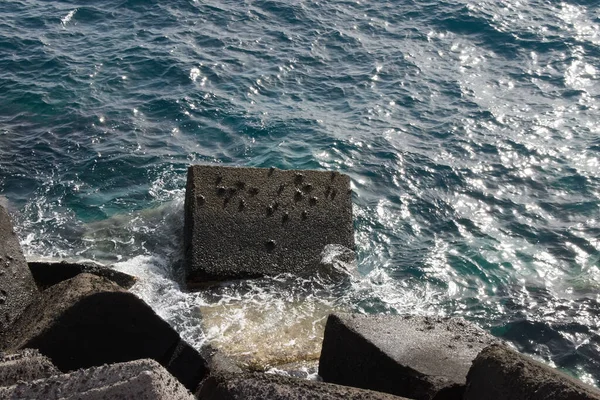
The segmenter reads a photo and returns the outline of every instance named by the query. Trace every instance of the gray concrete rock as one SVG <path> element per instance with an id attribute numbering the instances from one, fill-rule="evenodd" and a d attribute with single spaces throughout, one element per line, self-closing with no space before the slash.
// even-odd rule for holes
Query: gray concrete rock
<path id="1" fill-rule="evenodd" d="M 48 358 L 42 355 L 36 349 L 27 349 L 12 353 L 0 353 L 0 386 L 10 386 L 20 381 L 29 381 L 37 379 L 49 377 L 60 373 Z"/>
<path id="2" fill-rule="evenodd" d="M 6 331 L 20 314 L 36 297 L 38 293 L 34 280 L 28 268 L 19 243 L 19 240 L 13 228 L 12 222 L 7 212 L 3 206 L 0 206 L 0 334 Z"/>
<path id="3" fill-rule="evenodd" d="M 202 383 L 196 395 L 199 399 L 208 400 L 260 400 L 264 399 L 275 400 L 294 400 L 298 399 L 325 400 L 343 399 L 352 400 L 401 400 L 405 398 L 384 393 L 344 386 L 281 376 L 272 374 L 252 373 L 250 374 L 230 374 L 212 375 Z"/>
<path id="4" fill-rule="evenodd" d="M 322 351 L 319 364 L 319 374 L 325 381 L 340 384 L 385 392 L 416 399 L 460 399 L 464 390 L 466 376 L 472 361 L 483 348 L 497 340 L 479 328 L 461 319 L 437 318 L 430 317 L 341 314 L 329 316 L 325 330 Z"/>
<path id="5" fill-rule="evenodd" d="M 475 359 L 467 377 L 467 385 L 464 397 L 465 400 L 478 400 L 482 399 L 497 400 L 600 400 L 600 391 L 552 368 L 501 345 L 493 345 L 484 349 Z"/>
<path id="6" fill-rule="evenodd" d="M 140 400 L 193 400 L 194 398 L 188 390 L 184 387 L 160 365 L 152 360 L 139 360 L 131 362 L 102 366 L 51 377 L 30 382 L 22 382 L 12 386 L 0 388 L 0 399 L 5 399 L 86 400 L 125 399 Z"/>
<path id="7" fill-rule="evenodd" d="M 130 288 L 137 282 L 135 277 L 102 265 L 93 263 L 72 263 L 63 261 L 61 262 L 28 262 L 28 265 L 37 286 L 40 290 L 44 290 L 49 287 L 61 282 L 72 278 L 82 273 L 88 273 L 106 278 L 126 289 Z"/>
<path id="8" fill-rule="evenodd" d="M 164 366 L 189 389 L 193 390 L 208 371 L 207 361 L 197 351 L 181 340 L 178 334 L 143 301 L 114 283 L 104 278 L 84 273 L 49 288 L 42 293 L 39 299 L 26 309 L 6 335 L 5 349 L 15 349 L 34 348 L 52 359 L 53 363 L 63 372 L 105 364 L 147 358 L 154 359 Z"/>
<path id="9" fill-rule="evenodd" d="M 327 244 L 336 244 L 354 250 L 354 239 L 350 182 L 348 176 L 335 172 L 223 167 L 219 166 L 196 166 L 189 167 L 186 192 L 185 211 L 185 234 L 186 278 L 188 287 L 193 288 L 221 280 L 249 278 L 282 273 L 309 274 L 318 269 L 323 249 Z"/>

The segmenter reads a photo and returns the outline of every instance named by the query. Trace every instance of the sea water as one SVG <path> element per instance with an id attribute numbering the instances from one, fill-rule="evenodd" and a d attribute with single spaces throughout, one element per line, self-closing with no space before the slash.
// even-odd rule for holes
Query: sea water
<path id="1" fill-rule="evenodd" d="M 11 210 L 27 259 L 95 260 L 140 277 L 134 290 L 196 347 L 209 340 L 263 367 L 317 356 L 324 318 L 330 311 L 461 316 L 511 342 L 518 349 L 595 385 L 600 377 L 600 171 L 600 8 L 596 1 L 450 0 L 435 1 L 185 0 L 121 0 L 77 1 L 5 0 L 0 3 L 0 195 Z M 187 166 L 194 163 L 336 170 L 352 177 L 359 276 L 339 283 L 318 277 L 304 281 L 287 275 L 248 282 L 231 282 L 210 293 L 190 294 L 180 289 L 184 185 Z"/>

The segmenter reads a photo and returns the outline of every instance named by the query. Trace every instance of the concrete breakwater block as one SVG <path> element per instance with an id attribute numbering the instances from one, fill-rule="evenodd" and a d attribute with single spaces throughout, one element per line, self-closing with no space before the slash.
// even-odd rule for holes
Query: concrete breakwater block
<path id="1" fill-rule="evenodd" d="M 272 374 L 251 373 L 247 374 L 224 374 L 212 375 L 203 381 L 196 395 L 199 399 L 210 400 L 292 400 L 297 399 L 332 400 L 336 399 L 361 400 L 369 399 L 376 400 L 398 400 L 407 399 L 389 394 L 339 385 L 293 378 Z"/>
<path id="2" fill-rule="evenodd" d="M 26 349 L 12 353 L 0 353 L 0 386 L 10 386 L 20 381 L 29 381 L 48 377 L 61 373 L 52 363 L 48 358 L 42 355 L 36 349 Z"/>
<path id="3" fill-rule="evenodd" d="M 164 366 L 187 387 L 193 390 L 208 371 L 208 363 L 199 353 L 182 340 L 169 324 L 156 315 L 152 309 L 140 299 L 105 278 L 84 273 L 47 289 L 25 310 L 5 336 L 4 349 L 14 350 L 34 347 L 49 358 L 63 372 L 110 363 L 146 358 L 154 359 Z"/>
<path id="4" fill-rule="evenodd" d="M 0 205 L 0 333 L 6 331 L 23 310 L 35 299 L 38 293 L 34 280 L 28 268 L 20 246 L 18 238 L 13 228 L 12 222 L 5 208 Z"/>
<path id="5" fill-rule="evenodd" d="M 403 316 L 341 314 L 330 315 L 326 324 L 322 351 L 319 366 L 319 374 L 325 381 L 384 392 L 416 399 L 461 399 L 466 380 L 466 376 L 472 361 L 483 348 L 498 340 L 479 328 L 461 319 Z"/>
<path id="6" fill-rule="evenodd" d="M 108 267 L 93 263 L 72 263 L 63 261 L 61 262 L 28 262 L 28 265 L 37 286 L 40 290 L 44 290 L 49 287 L 61 282 L 72 278 L 82 273 L 87 273 L 107 278 L 125 289 L 131 288 L 136 282 L 135 277 Z"/>
<path id="7" fill-rule="evenodd" d="M 137 360 L 130 362 L 102 366 L 51 377 L 30 382 L 21 382 L 15 385 L 0 388 L 0 399 L 6 399 L 87 400 L 123 399 L 150 400 L 194 400 L 193 395 L 173 377 L 160 365 L 152 360 Z"/>
<path id="8" fill-rule="evenodd" d="M 350 182 L 348 176 L 335 172 L 223 167 L 194 165 L 189 168 L 186 188 L 185 215 L 186 280 L 190 289 L 215 281 L 257 277 L 282 273 L 303 274 L 312 273 L 318 268 L 324 246 L 334 243 L 354 250 L 354 239 Z"/>
<path id="9" fill-rule="evenodd" d="M 600 400 L 600 391 L 552 368 L 501 345 L 493 345 L 484 349 L 475 359 L 467 377 L 467 386 L 463 400 L 477 400 L 481 399 L 500 400 L 548 400 Z"/>

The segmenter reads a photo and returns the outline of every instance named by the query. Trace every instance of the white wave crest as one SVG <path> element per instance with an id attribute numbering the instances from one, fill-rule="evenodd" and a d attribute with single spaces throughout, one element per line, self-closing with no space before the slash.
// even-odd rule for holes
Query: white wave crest
<path id="1" fill-rule="evenodd" d="M 67 15 L 62 18 L 61 19 L 61 23 L 63 26 L 64 27 L 69 23 L 77 11 L 77 9 L 73 9 L 75 10 L 70 11 Z"/>

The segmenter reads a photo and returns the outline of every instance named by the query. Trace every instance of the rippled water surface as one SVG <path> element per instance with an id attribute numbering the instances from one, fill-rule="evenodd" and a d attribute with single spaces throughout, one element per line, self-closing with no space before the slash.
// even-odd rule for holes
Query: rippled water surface
<path id="1" fill-rule="evenodd" d="M 595 385 L 600 378 L 600 169 L 600 9 L 595 1 L 377 1 L 125 0 L 75 1 L 7 0 L 0 2 L 0 191 L 10 206 L 28 259 L 93 259 L 142 277 L 135 291 L 197 346 L 205 340 L 250 347 L 260 338 L 281 343 L 262 357 L 269 366 L 286 360 L 285 349 L 316 355 L 323 319 L 331 310 L 464 316 L 520 348 Z M 298 283 L 291 276 L 228 285 L 211 294 L 186 294 L 178 287 L 186 166 L 192 163 L 219 163 L 227 165 L 338 170 L 352 177 L 360 278 L 340 286 L 319 278 Z M 237 354 L 261 351 L 236 348 Z"/>

